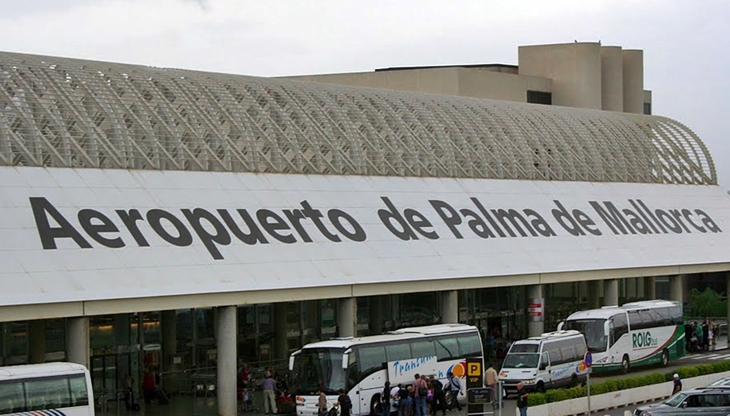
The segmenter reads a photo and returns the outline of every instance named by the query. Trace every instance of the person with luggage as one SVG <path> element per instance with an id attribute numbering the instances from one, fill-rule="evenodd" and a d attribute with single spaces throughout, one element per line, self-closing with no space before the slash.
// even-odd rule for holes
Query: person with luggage
<path id="1" fill-rule="evenodd" d="M 343 389 L 338 389 L 338 403 L 340 410 L 340 416 L 351 416 L 352 402 L 348 395 Z"/>
<path id="2" fill-rule="evenodd" d="M 454 376 L 453 372 L 448 372 L 447 375 L 448 380 L 447 384 L 445 388 L 446 394 L 446 401 L 447 409 L 450 410 L 454 407 L 456 407 L 458 411 L 462 410 L 461 406 L 459 402 L 458 397 L 461 392 L 461 383 L 459 378 Z"/>
<path id="3" fill-rule="evenodd" d="M 436 378 L 432 375 L 430 378 L 430 382 L 433 392 L 433 396 L 431 414 L 434 416 L 441 410 L 443 415 L 445 416 L 446 412 L 445 397 L 445 393 L 441 381 Z"/>

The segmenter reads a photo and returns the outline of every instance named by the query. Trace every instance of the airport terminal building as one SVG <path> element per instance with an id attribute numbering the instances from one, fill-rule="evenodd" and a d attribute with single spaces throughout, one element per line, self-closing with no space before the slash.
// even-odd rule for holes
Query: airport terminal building
<path id="1" fill-rule="evenodd" d="M 682 301 L 689 286 L 718 283 L 726 291 L 730 266 L 730 197 L 718 186 L 713 160 L 704 144 L 689 128 L 672 119 L 651 115 L 651 93 L 644 90 L 642 52 L 590 43 L 519 47 L 519 65 L 478 65 L 387 69 L 355 74 L 335 74 L 273 79 L 0 52 L 0 275 L 1 365 L 67 360 L 89 365 L 96 389 L 119 389 L 125 376 L 152 366 L 169 375 L 207 371 L 215 375 L 220 415 L 236 413 L 236 369 L 244 362 L 255 368 L 282 362 L 304 343 L 339 336 L 366 335 L 411 325 L 445 322 L 471 323 L 508 341 L 549 330 L 575 310 L 659 297 Z"/>

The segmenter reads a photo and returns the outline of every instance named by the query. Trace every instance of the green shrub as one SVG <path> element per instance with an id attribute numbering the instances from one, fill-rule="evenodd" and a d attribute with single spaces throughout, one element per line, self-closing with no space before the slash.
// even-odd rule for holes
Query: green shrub
<path id="1" fill-rule="evenodd" d="M 546 398 L 546 394 L 542 393 L 530 393 L 528 396 L 528 407 L 530 407 L 540 405 L 547 403 Z"/>
<path id="2" fill-rule="evenodd" d="M 711 364 L 702 364 L 697 366 L 700 375 L 706 375 L 711 374 L 714 372 L 713 368 Z"/>
<path id="3" fill-rule="evenodd" d="M 597 395 L 627 389 L 663 383 L 672 380 L 674 373 L 679 374 L 682 379 L 690 378 L 698 376 L 730 371 L 730 360 L 709 364 L 705 364 L 694 366 L 687 366 L 678 368 L 672 372 L 666 373 L 657 373 L 620 379 L 611 379 L 598 383 L 591 383 L 591 395 Z M 549 390 L 545 393 L 531 393 L 528 398 L 528 405 L 533 406 L 583 397 L 587 396 L 587 390 L 586 386 L 580 386 L 567 389 L 553 389 Z"/>
<path id="4" fill-rule="evenodd" d="M 608 380 L 604 383 L 606 386 L 606 392 L 611 392 L 619 390 L 616 380 Z"/>
<path id="5" fill-rule="evenodd" d="M 611 391 L 607 389 L 607 383 L 603 382 L 605 383 L 599 383 L 595 384 L 591 383 L 591 394 L 594 395 L 602 394 L 610 392 Z"/>
<path id="6" fill-rule="evenodd" d="M 546 398 L 548 403 L 556 402 L 566 400 L 568 399 L 568 395 L 565 389 L 550 389 L 544 394 L 546 394 Z"/>
<path id="7" fill-rule="evenodd" d="M 581 397 L 585 397 L 587 394 L 587 388 L 583 386 L 578 386 L 576 387 L 570 388 L 565 390 L 568 397 L 568 399 L 572 399 Z"/>

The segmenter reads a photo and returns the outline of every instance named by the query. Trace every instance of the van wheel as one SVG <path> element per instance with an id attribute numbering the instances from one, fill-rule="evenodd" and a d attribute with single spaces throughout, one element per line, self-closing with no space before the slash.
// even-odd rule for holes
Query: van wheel
<path id="1" fill-rule="evenodd" d="M 667 365 L 669 361 L 669 355 L 667 349 L 665 349 L 662 351 L 661 360 L 661 364 L 663 367 L 667 366 Z"/>
<path id="2" fill-rule="evenodd" d="M 571 378 L 570 387 L 577 387 L 579 384 L 578 376 L 575 374 L 573 374 Z"/>
<path id="3" fill-rule="evenodd" d="M 377 404 L 378 404 L 380 400 L 380 396 L 381 395 L 377 394 L 372 397 L 370 405 L 370 416 L 378 416 L 377 408 Z"/>
<path id="4" fill-rule="evenodd" d="M 546 391 L 545 385 L 544 382 L 540 381 L 537 385 L 537 391 L 541 393 L 545 393 Z"/>
<path id="5" fill-rule="evenodd" d="M 624 374 L 628 373 L 630 367 L 630 363 L 628 355 L 624 355 L 622 359 L 621 366 L 621 372 Z"/>

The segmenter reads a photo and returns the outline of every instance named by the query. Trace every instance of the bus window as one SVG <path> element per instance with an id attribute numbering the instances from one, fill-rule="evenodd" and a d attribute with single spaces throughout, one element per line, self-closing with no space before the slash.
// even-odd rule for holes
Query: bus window
<path id="1" fill-rule="evenodd" d="M 433 340 L 435 348 L 437 357 L 439 361 L 446 360 L 454 359 L 459 357 L 459 353 L 458 344 L 456 339 L 451 337 L 440 337 Z"/>
<path id="2" fill-rule="evenodd" d="M 482 356 L 482 352 L 481 343 L 479 338 L 477 334 L 468 334 L 466 335 L 461 335 L 457 338 L 459 344 L 461 357 L 478 357 Z"/>
<path id="3" fill-rule="evenodd" d="M 629 311 L 628 313 L 629 323 L 630 329 L 633 331 L 640 330 L 638 329 L 643 329 L 643 324 L 640 314 L 639 316 L 639 311 Z"/>
<path id="4" fill-rule="evenodd" d="M 674 307 L 670 307 L 669 311 L 671 319 L 672 325 L 679 325 L 683 323 L 683 318 L 681 308 L 678 306 L 672 306 Z"/>
<path id="5" fill-rule="evenodd" d="M 25 402 L 23 386 L 21 382 L 8 381 L 10 382 L 6 382 L 0 383 L 0 414 L 8 414 L 22 411 L 25 407 Z"/>
<path id="6" fill-rule="evenodd" d="M 347 374 L 346 386 L 347 392 L 360 381 L 358 367 L 359 369 L 357 358 L 357 354 L 351 353 L 349 356 L 348 367 L 346 372 Z"/>
<path id="7" fill-rule="evenodd" d="M 387 360 L 388 362 L 392 362 L 398 360 L 405 360 L 410 358 L 411 354 L 409 344 L 405 343 L 394 343 L 385 345 Z"/>
<path id="8" fill-rule="evenodd" d="M 627 318 L 625 313 L 621 313 L 613 316 L 614 334 L 614 342 L 624 335 L 624 334 L 628 334 L 629 329 L 628 326 Z"/>
<path id="9" fill-rule="evenodd" d="M 66 377 L 58 378 L 49 378 L 31 379 L 25 382 L 25 387 L 28 398 L 28 410 L 38 410 L 51 409 L 61 407 L 69 407 L 70 401 L 68 386 L 68 382 Z"/>
<path id="10" fill-rule="evenodd" d="M 85 377 L 82 375 L 75 375 L 69 377 L 70 388 L 71 398 L 71 406 L 85 406 L 89 405 L 89 400 Z"/>
<path id="11" fill-rule="evenodd" d="M 427 357 L 436 355 L 433 343 L 429 340 L 415 340 L 410 342 L 413 357 Z"/>
<path id="12" fill-rule="evenodd" d="M 387 366 L 387 360 L 384 347 L 381 345 L 379 346 L 362 346 L 358 347 L 360 367 L 360 378 L 364 377 Z"/>

